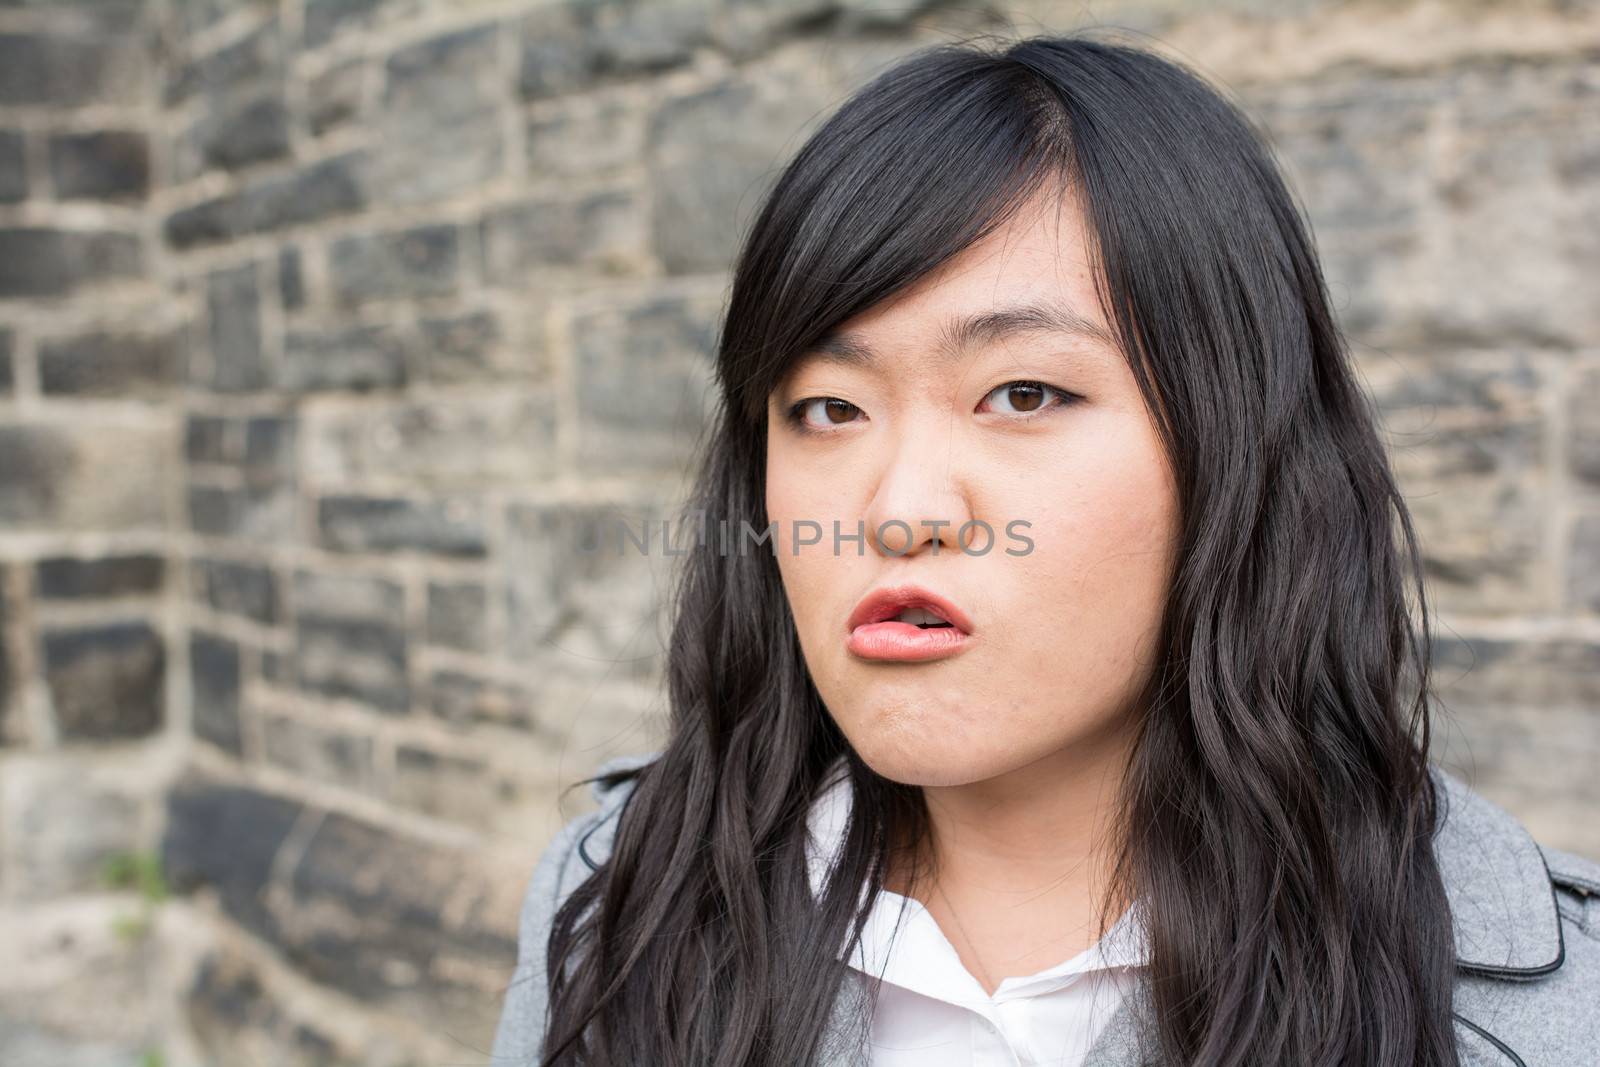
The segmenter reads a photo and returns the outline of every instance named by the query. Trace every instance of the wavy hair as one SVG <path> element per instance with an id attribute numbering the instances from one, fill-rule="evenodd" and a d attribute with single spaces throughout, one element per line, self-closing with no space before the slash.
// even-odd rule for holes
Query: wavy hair
<path id="1" fill-rule="evenodd" d="M 1429 769 L 1429 638 L 1417 539 L 1331 307 L 1308 226 L 1258 129 L 1219 92 L 1186 68 L 1143 49 L 1084 36 L 1038 37 L 993 46 L 972 41 L 922 48 L 883 72 L 841 105 L 783 168 L 741 246 L 716 351 L 717 407 L 686 508 L 764 530 L 765 400 L 792 361 L 831 328 L 908 286 L 1001 224 L 1032 197 L 1074 188 L 1088 217 L 1099 295 L 1177 475 L 1182 542 L 1162 621 L 1159 659 L 1139 706 L 1135 749 L 1121 785 L 1113 899 L 1141 899 L 1157 1055 L 1162 1064 L 1457 1067 L 1451 1012 L 1455 961 L 1447 899 L 1431 847 L 1438 803 Z M 850 748 L 811 683 L 772 554 L 718 554 L 707 539 L 690 552 L 672 586 L 668 739 L 656 761 L 620 773 L 634 783 L 608 858 L 558 909 L 548 947 L 549 1011 L 542 1066 L 788 1067 L 825 1061 L 821 1041 L 846 974 L 839 950 L 861 936 L 860 892 L 881 889 L 892 842 L 926 840 L 927 814 L 919 789 L 879 777 Z M 845 758 L 856 801 L 833 878 L 814 900 L 805 875 L 806 814 L 830 763 Z"/>

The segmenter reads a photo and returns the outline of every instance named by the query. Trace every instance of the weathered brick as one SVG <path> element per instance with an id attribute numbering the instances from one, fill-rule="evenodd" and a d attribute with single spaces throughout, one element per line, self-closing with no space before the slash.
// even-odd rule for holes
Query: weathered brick
<path id="1" fill-rule="evenodd" d="M 295 659 L 297 684 L 305 691 L 358 701 L 387 713 L 403 713 L 409 710 L 408 649 L 402 588 L 387 579 L 296 573 Z"/>
<path id="2" fill-rule="evenodd" d="M 44 227 L 16 226 L 0 228 L 0 298 L 59 297 L 101 282 L 141 278 L 144 273 L 144 255 L 137 234 L 112 231 L 62 230 Z"/>
<path id="3" fill-rule="evenodd" d="M 304 29 L 306 48 L 317 48 L 331 40 L 336 34 L 368 24 L 375 13 L 385 6 L 390 0 L 307 0 L 304 13 Z"/>
<path id="4" fill-rule="evenodd" d="M 497 395 L 460 398 L 430 398 L 427 403 L 410 402 L 358 413 L 344 411 L 308 412 L 304 426 L 307 480 L 337 486 L 373 479 L 394 479 L 421 487 L 457 491 L 480 487 L 528 484 L 549 479 L 561 468 L 556 443 L 556 399 L 549 391 L 523 388 L 498 391 Z"/>
<path id="5" fill-rule="evenodd" d="M 419 377 L 438 382 L 479 380 L 492 377 L 500 372 L 496 364 L 496 353 L 505 336 L 500 321 L 493 311 L 481 310 L 443 317 L 423 317 L 417 322 L 422 342 L 419 353 Z"/>
<path id="6" fill-rule="evenodd" d="M 0 203 L 14 203 L 26 200 L 28 193 L 28 179 L 24 136 L 20 131 L 0 130 Z"/>
<path id="7" fill-rule="evenodd" d="M 305 306 L 306 296 L 302 253 L 298 246 L 290 245 L 280 250 L 278 262 L 278 282 L 282 307 L 287 311 L 295 311 Z"/>
<path id="8" fill-rule="evenodd" d="M 515 960 L 515 930 L 499 912 L 502 906 L 517 906 L 486 879 L 480 858 L 460 849 L 426 843 L 332 811 L 316 827 L 289 879 L 286 905 L 305 920 L 286 933 L 285 950 L 291 960 L 332 988 L 417 1020 L 419 1025 L 449 1027 L 448 1020 L 481 1017 L 483 999 L 504 985 L 504 970 Z M 481 978 L 462 968 L 441 968 L 434 965 L 440 959 L 486 961 Z"/>
<path id="9" fill-rule="evenodd" d="M 322 546 L 335 551 L 358 552 L 413 551 L 452 557 L 482 557 L 488 553 L 480 503 L 467 500 L 429 501 L 361 496 L 328 496 L 317 501 L 317 520 Z"/>
<path id="10" fill-rule="evenodd" d="M 180 333 L 170 332 L 156 334 L 102 331 L 40 341 L 37 354 L 40 390 L 47 395 L 132 396 L 162 394 L 181 383 L 183 362 Z"/>
<path id="11" fill-rule="evenodd" d="M 595 177 L 623 170 L 642 157 L 644 148 L 644 120 L 639 107 L 621 99 L 593 100 L 581 96 L 559 113 L 542 112 L 530 118 L 525 129 L 526 156 L 530 173 L 537 177 L 570 179 Z"/>
<path id="12" fill-rule="evenodd" d="M 487 644 L 487 629 L 486 622 L 488 591 L 483 582 L 438 580 L 427 583 L 426 640 L 431 644 L 468 651 L 485 652 Z"/>
<path id="13" fill-rule="evenodd" d="M 1566 401 L 1569 427 L 1567 449 L 1571 471 L 1591 491 L 1600 487 L 1600 366 L 1573 370 L 1573 382 Z"/>
<path id="14" fill-rule="evenodd" d="M 81 106 L 94 103 L 118 103 L 137 97 L 140 79 L 140 41 L 132 35 L 99 36 L 95 33 L 0 33 L 0 106 L 44 105 L 57 108 Z"/>
<path id="15" fill-rule="evenodd" d="M 282 598 L 278 578 L 270 566 L 229 560 L 197 558 L 190 561 L 190 583 L 197 600 L 217 612 L 245 617 L 264 625 L 273 625 L 280 621 L 282 610 Z"/>
<path id="16" fill-rule="evenodd" d="M 408 340 L 391 326 L 357 324 L 333 329 L 292 328 L 286 333 L 284 357 L 284 387 L 300 391 L 343 389 L 359 390 L 398 387 L 408 382 Z"/>
<path id="17" fill-rule="evenodd" d="M 433 224 L 390 233 L 354 235 L 333 241 L 328 252 L 332 292 L 339 302 L 348 306 L 371 300 L 449 295 L 459 287 L 459 233 L 452 224 Z"/>
<path id="18" fill-rule="evenodd" d="M 162 638 L 150 624 L 141 620 L 46 630 L 40 640 L 43 674 L 49 691 L 58 733 L 65 740 L 107 740 L 144 737 L 157 732 L 164 723 L 166 653 Z"/>
<path id="19" fill-rule="evenodd" d="M 194 631 L 190 633 L 189 651 L 192 699 L 192 725 L 195 736 L 238 758 L 242 758 L 240 711 L 241 699 L 241 655 L 237 643 L 223 636 Z"/>
<path id="20" fill-rule="evenodd" d="M 1545 609 L 1543 513 L 1550 503 L 1544 472 L 1542 377 L 1538 364 L 1523 353 L 1443 353 L 1373 358 L 1361 367 L 1378 406 L 1392 464 L 1417 527 L 1433 605 L 1448 610 L 1498 614 Z"/>
<path id="21" fill-rule="evenodd" d="M 0 394 L 8 394 L 13 391 L 15 377 L 13 359 L 14 359 L 15 337 L 13 331 L 0 326 Z"/>
<path id="22" fill-rule="evenodd" d="M 206 277 L 206 296 L 212 364 L 211 386 L 220 391 L 248 391 L 266 388 L 274 384 L 262 345 L 261 334 L 261 300 L 257 265 L 252 262 L 213 271 Z"/>
<path id="23" fill-rule="evenodd" d="M 281 29 L 277 17 L 272 17 L 233 42 L 172 67 L 164 93 L 165 102 L 170 106 L 198 94 L 210 95 L 225 92 L 263 77 L 281 73 L 285 61 Z"/>
<path id="24" fill-rule="evenodd" d="M 371 737 L 355 734 L 347 730 L 277 714 L 266 714 L 262 721 L 264 755 L 267 762 L 292 771 L 309 779 L 333 784 L 342 788 L 366 791 L 373 789 L 373 743 Z"/>
<path id="25" fill-rule="evenodd" d="M 148 553 L 82 558 L 74 556 L 52 556 L 37 561 L 34 567 L 34 595 L 42 600 L 88 600 L 156 594 L 163 590 L 165 575 L 165 560 L 162 556 Z"/>
<path id="26" fill-rule="evenodd" d="M 537 696 L 529 687 L 507 680 L 482 677 L 455 670 L 443 669 L 434 672 L 429 680 L 430 707 L 433 715 L 453 726 L 468 730 L 487 724 L 534 732 L 548 732 L 554 740 L 557 731 L 545 730 L 537 714 Z"/>
<path id="27" fill-rule="evenodd" d="M 526 98 L 546 97 L 580 88 L 595 76 L 598 60 L 590 23 L 583 8 L 570 4 L 545 5 L 531 13 L 520 24 L 520 45 L 519 91 Z"/>
<path id="28" fill-rule="evenodd" d="M 497 68 L 497 28 L 491 24 L 460 29 L 408 46 L 391 55 L 386 64 L 385 88 L 375 126 L 377 148 L 370 177 L 374 194 L 393 204 L 435 204 L 478 187 L 504 170 L 504 128 L 499 88 L 487 75 Z"/>
<path id="29" fill-rule="evenodd" d="M 224 913 L 267 942 L 277 944 L 283 932 L 265 898 L 278 852 L 302 813 L 301 803 L 267 793 L 249 785 L 228 783 L 192 768 L 167 793 L 165 827 L 160 849 L 163 870 L 173 891 L 186 894 L 206 886 L 215 889 Z"/>
<path id="30" fill-rule="evenodd" d="M 10 719 L 14 675 L 10 658 L 8 634 L 12 612 L 7 593 L 7 568 L 0 565 L 0 748 L 20 739 L 19 732 Z"/>
<path id="31" fill-rule="evenodd" d="M 716 310 L 709 302 L 662 296 L 633 307 L 609 308 L 579 316 L 572 325 L 576 356 L 580 454 L 585 468 L 604 471 L 682 469 L 709 417 L 713 394 L 711 357 L 714 350 Z"/>
<path id="32" fill-rule="evenodd" d="M 734 80 L 664 103 L 650 119 L 644 161 L 650 173 L 654 251 L 670 274 L 688 274 L 726 270 L 742 236 L 796 143 L 827 111 L 830 104 L 812 79 L 796 77 L 769 84 Z"/>
<path id="33" fill-rule="evenodd" d="M 659 519 L 652 521 L 651 550 L 644 553 L 631 544 L 595 540 L 595 530 L 622 520 L 642 534 L 641 525 L 631 513 L 598 505 L 514 505 L 508 508 L 505 525 L 502 580 L 506 606 L 508 651 L 521 662 L 558 667 L 564 671 L 603 670 L 607 677 L 645 679 L 657 671 L 662 650 L 657 625 L 667 571 L 674 559 L 661 553 Z"/>
<path id="34" fill-rule="evenodd" d="M 1590 612 L 1600 612 L 1600 515 L 1581 515 L 1574 521 L 1570 537 L 1567 580 L 1565 584 L 1567 606 Z"/>
<path id="35" fill-rule="evenodd" d="M 248 1063 L 258 1060 L 275 1064 L 341 1064 L 362 1062 L 371 1046 L 357 1046 L 327 1030 L 326 1024 L 310 1017 L 305 1005 L 282 993 L 263 972 L 258 960 L 231 947 L 222 947 L 206 952 L 195 971 L 193 981 L 183 995 L 184 1019 L 206 1063 Z"/>
<path id="36" fill-rule="evenodd" d="M 174 174 L 177 182 L 189 181 L 212 168 L 234 170 L 253 164 L 287 157 L 290 151 L 289 117 L 280 86 L 269 86 L 216 99 L 208 110 L 177 138 L 174 147 Z"/>
<path id="37" fill-rule="evenodd" d="M 148 194 L 150 183 L 149 139 L 143 132 L 130 130 L 109 130 L 86 133 L 57 133 L 48 138 L 49 166 L 57 198 L 65 199 L 80 198 L 114 200 L 142 199 Z"/>
<path id="38" fill-rule="evenodd" d="M 295 463 L 294 444 L 298 425 L 293 417 L 272 415 L 246 416 L 213 416 L 196 414 L 189 417 L 185 431 L 185 456 L 190 463 L 235 467 L 254 477 L 261 478 L 271 474 L 292 475 Z"/>
<path id="39" fill-rule="evenodd" d="M 203 535 L 252 541 L 261 544 L 279 544 L 295 535 L 294 519 L 295 499 L 292 487 L 275 484 L 237 486 L 217 486 L 190 484 L 187 495 L 190 526 L 194 532 Z"/>
<path id="40" fill-rule="evenodd" d="M 364 61 L 357 59 L 337 63 L 310 79 L 307 90 L 307 119 L 311 132 L 318 136 L 346 124 L 361 115 L 369 69 Z"/>
<path id="41" fill-rule="evenodd" d="M 1434 639 L 1436 683 L 1449 691 L 1446 699 L 1452 703 L 1480 705 L 1488 707 L 1517 705 L 1592 708 L 1600 701 L 1600 642 L 1578 638 L 1516 639 L 1443 636 Z"/>
<path id="42" fill-rule="evenodd" d="M 164 485 L 171 467 L 169 432 L 160 426 L 30 423 L 0 425 L 0 522 L 62 530 L 165 530 Z"/>
<path id="43" fill-rule="evenodd" d="M 243 236 L 328 219 L 362 209 L 367 203 L 363 173 L 367 160 L 361 152 L 355 151 L 328 158 L 287 174 L 277 173 L 247 178 L 236 192 L 216 197 L 173 213 L 166 220 L 164 230 L 168 243 L 180 249 L 231 240 Z"/>
<path id="44" fill-rule="evenodd" d="M 531 275 L 541 271 L 581 269 L 609 273 L 639 270 L 646 258 L 643 210 L 638 198 L 629 191 L 610 190 L 597 193 L 537 199 L 490 209 L 481 224 L 485 279 L 492 285 L 521 287 Z"/>
<path id="45" fill-rule="evenodd" d="M 488 823 L 496 809 L 515 797 L 514 784 L 501 776 L 481 757 L 441 753 L 419 745 L 401 744 L 396 747 L 393 799 L 403 805 L 436 817 L 481 826 Z"/>

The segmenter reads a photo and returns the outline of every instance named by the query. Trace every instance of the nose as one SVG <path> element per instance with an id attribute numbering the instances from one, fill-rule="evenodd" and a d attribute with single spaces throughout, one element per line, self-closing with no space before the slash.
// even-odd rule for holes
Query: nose
<path id="1" fill-rule="evenodd" d="M 905 557 L 958 551 L 962 526 L 974 518 L 964 480 L 959 474 L 959 455 L 949 430 L 930 426 L 919 429 L 909 427 L 899 435 L 886 459 L 865 517 L 867 541 L 880 555 Z M 968 540 L 982 542 L 983 534 L 970 529 L 965 532 Z"/>

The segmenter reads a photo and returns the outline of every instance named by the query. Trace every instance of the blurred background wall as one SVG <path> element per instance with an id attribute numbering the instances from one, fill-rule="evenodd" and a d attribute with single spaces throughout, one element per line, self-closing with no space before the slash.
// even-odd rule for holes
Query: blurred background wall
<path id="1" fill-rule="evenodd" d="M 676 499 L 710 401 L 708 361 L 736 244 L 778 167 L 846 94 L 906 50 L 983 31 L 1009 36 L 1106 24 L 1148 35 L 1225 84 L 1269 130 L 1311 214 L 1339 310 L 1375 396 L 1426 551 L 1437 638 L 1440 758 L 1552 844 L 1600 856 L 1600 42 L 1596 3 L 1227 2 L 1214 4 L 831 0 L 258 0 L 0 0 L 0 960 L 0 1063 L 59 1066 L 484 1063 L 515 952 L 516 910 L 534 859 L 559 824 L 593 804 L 587 790 L 561 792 L 611 755 L 647 751 L 659 743 L 662 557 L 573 552 L 572 525 L 600 511 L 660 515 Z"/>

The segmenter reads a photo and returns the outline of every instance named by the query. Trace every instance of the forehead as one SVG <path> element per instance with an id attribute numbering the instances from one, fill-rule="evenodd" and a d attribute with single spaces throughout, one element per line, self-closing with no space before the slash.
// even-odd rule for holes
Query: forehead
<path id="1" fill-rule="evenodd" d="M 902 292 L 838 325 L 803 352 L 795 367 L 816 362 L 875 367 L 890 350 L 914 351 L 920 363 L 953 361 L 980 348 L 1016 337 L 1050 334 L 1115 349 L 1112 333 L 1099 306 L 1083 220 L 1073 196 L 1032 200 L 999 227 Z"/>

